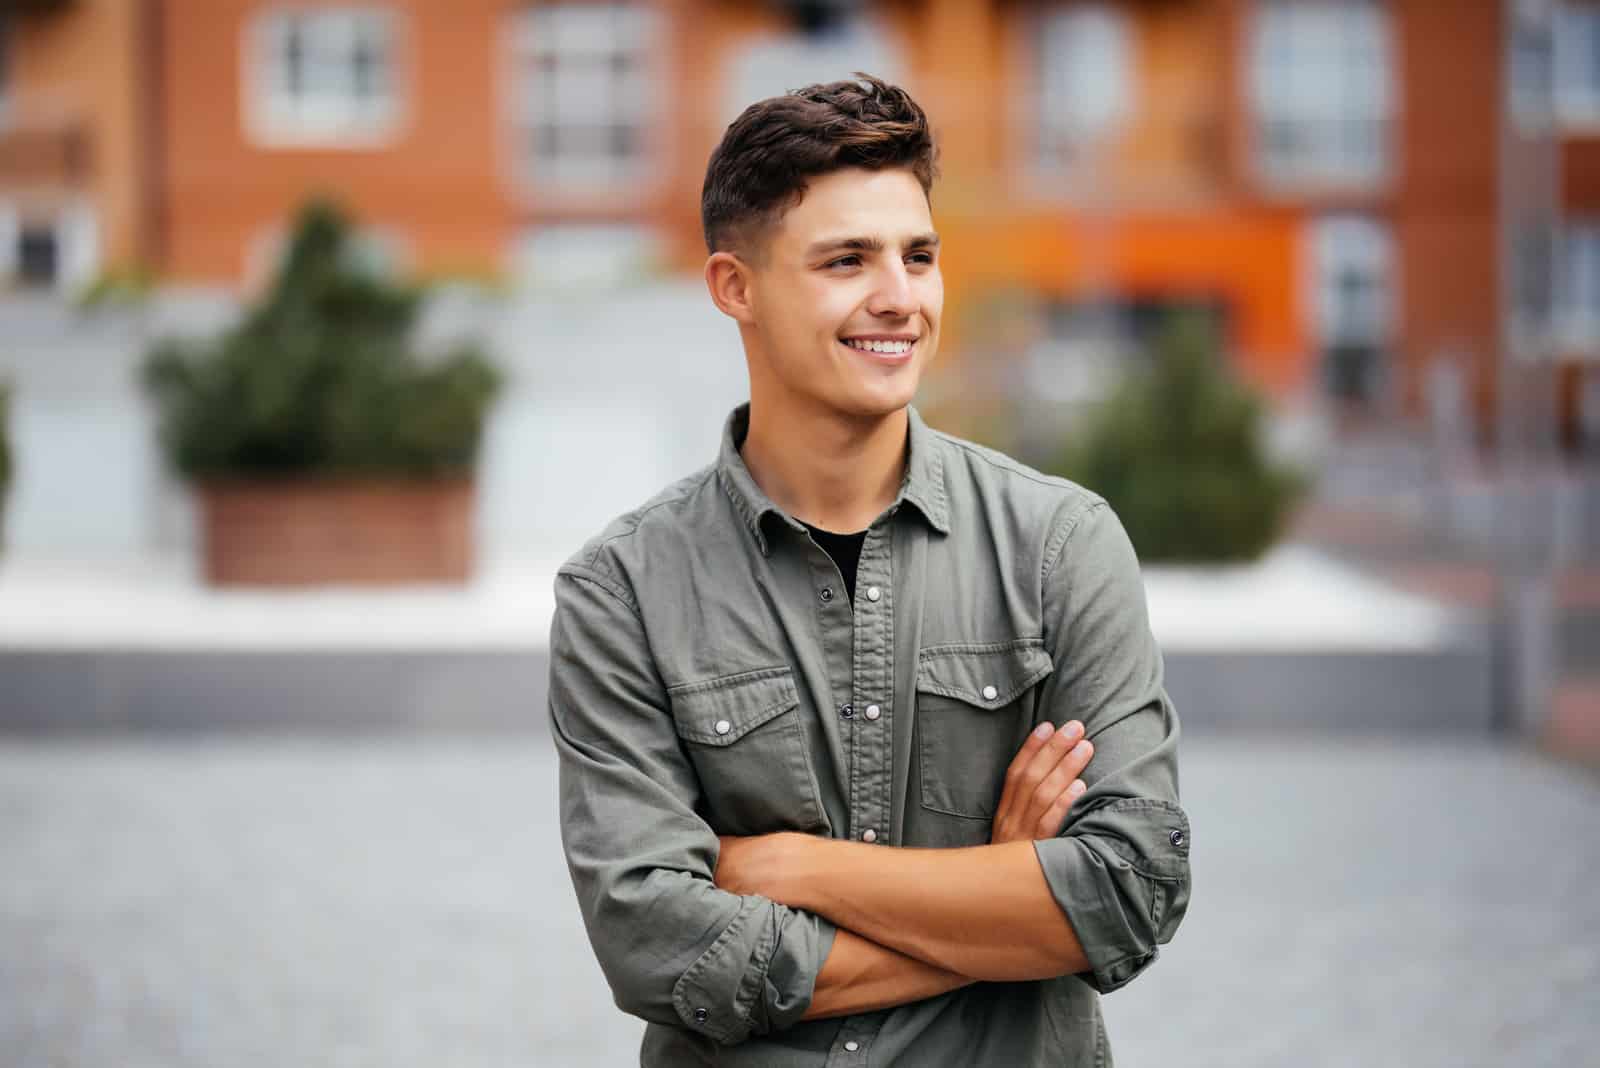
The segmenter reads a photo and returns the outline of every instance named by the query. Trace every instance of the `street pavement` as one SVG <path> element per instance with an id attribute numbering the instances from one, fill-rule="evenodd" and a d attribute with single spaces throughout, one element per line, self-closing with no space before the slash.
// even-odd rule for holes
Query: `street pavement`
<path id="1" fill-rule="evenodd" d="M 222 738 L 0 739 L 0 1064 L 10 1068 L 185 1066 L 599 1066 L 637 1063 L 638 1023 L 616 1011 L 586 945 L 560 852 L 549 739 L 424 737 L 311 739 L 236 735 Z M 1194 894 L 1186 921 L 1149 971 L 1103 1001 L 1117 1066 L 1350 1066 L 1575 1068 L 1600 1062 L 1600 778 L 1515 744 L 1455 739 L 1190 735 L 1181 742 L 1182 797 L 1191 818 Z"/>

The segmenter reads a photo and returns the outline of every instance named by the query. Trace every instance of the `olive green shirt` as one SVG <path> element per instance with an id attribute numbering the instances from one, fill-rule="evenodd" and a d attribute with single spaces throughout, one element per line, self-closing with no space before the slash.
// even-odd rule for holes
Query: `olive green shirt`
<path id="1" fill-rule="evenodd" d="M 647 1021 L 640 1060 L 644 1066 L 1064 1066 L 1112 1064 L 1098 996 L 1125 985 L 1153 962 L 1184 916 L 1190 895 L 1188 820 L 1178 801 L 1178 717 L 1164 689 L 1162 657 L 1149 629 L 1137 556 L 1107 502 L 1074 483 L 1039 473 L 1002 454 L 928 428 L 911 407 L 906 475 L 896 500 L 867 528 L 852 606 L 833 560 L 757 486 L 739 453 L 750 414 L 743 403 L 728 417 L 718 460 L 614 521 L 559 569 L 552 631 L 549 712 L 559 763 L 563 845 L 589 938 L 619 1007 Z M 719 836 L 795 831 L 901 848 L 986 844 L 1006 767 L 1033 725 L 1079 719 L 1097 748 L 1060 835 L 1034 844 L 1047 884 L 1078 936 L 1092 970 L 1042 981 L 973 984 L 937 997 L 855 1016 L 801 1022 L 837 928 L 819 916 L 713 885 Z"/>

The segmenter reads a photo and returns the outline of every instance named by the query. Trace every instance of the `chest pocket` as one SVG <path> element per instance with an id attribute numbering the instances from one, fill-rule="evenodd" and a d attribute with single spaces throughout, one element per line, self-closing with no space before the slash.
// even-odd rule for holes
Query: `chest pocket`
<path id="1" fill-rule="evenodd" d="M 803 725 L 801 706 L 791 668 L 775 667 L 670 687 L 668 693 L 677 729 L 701 782 L 704 816 L 718 834 L 751 835 L 783 830 L 820 831 L 827 826 Z"/>
<path id="2" fill-rule="evenodd" d="M 919 653 L 916 720 L 922 806 L 937 812 L 977 820 L 992 820 L 1003 787 L 1006 768 L 1036 721 L 1038 685 L 1055 667 L 1040 638 L 1022 638 L 1010 642 L 950 645 L 928 648 Z"/>

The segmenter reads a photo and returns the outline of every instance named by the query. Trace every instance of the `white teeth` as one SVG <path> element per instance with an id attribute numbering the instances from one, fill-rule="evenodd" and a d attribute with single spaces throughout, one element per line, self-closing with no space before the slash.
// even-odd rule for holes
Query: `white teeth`
<path id="1" fill-rule="evenodd" d="M 884 354 L 903 354 L 909 351 L 914 342 L 904 340 L 890 341 L 856 340 L 852 339 L 845 341 L 847 345 L 861 350 Z"/>

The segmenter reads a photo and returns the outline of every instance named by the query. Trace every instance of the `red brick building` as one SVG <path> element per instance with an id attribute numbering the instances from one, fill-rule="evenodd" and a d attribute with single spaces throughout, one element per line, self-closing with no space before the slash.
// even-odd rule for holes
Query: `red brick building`
<path id="1" fill-rule="evenodd" d="M 1518 38 L 1518 12 L 1539 0 L 1239 0 L 765 0 L 520 1 L 514 0 L 36 0 L 6 5 L 0 28 L 0 271 L 24 283 L 78 284 L 115 265 L 144 264 L 172 282 L 240 284 L 264 272 L 294 208 L 314 190 L 338 195 L 362 222 L 373 256 L 419 273 L 492 270 L 542 285 L 699 266 L 698 191 L 708 151 L 741 104 L 800 83 L 863 68 L 907 84 L 936 119 L 945 171 L 935 196 L 953 312 L 1019 294 L 1043 308 L 1046 334 L 1069 348 L 1086 307 L 1112 307 L 1118 330 L 1135 339 L 1153 309 L 1200 302 L 1219 313 L 1242 372 L 1278 395 L 1317 389 L 1420 413 L 1426 367 L 1445 358 L 1461 368 L 1482 427 L 1492 427 L 1509 290 L 1504 209 L 1504 128 L 1553 76 L 1564 239 L 1544 244 L 1555 278 L 1541 290 L 1556 303 L 1568 421 L 1575 421 L 1583 359 L 1600 351 L 1600 5 L 1556 4 L 1556 38 Z M 958 324 L 980 320 L 952 314 L 951 351 L 975 348 Z"/>

